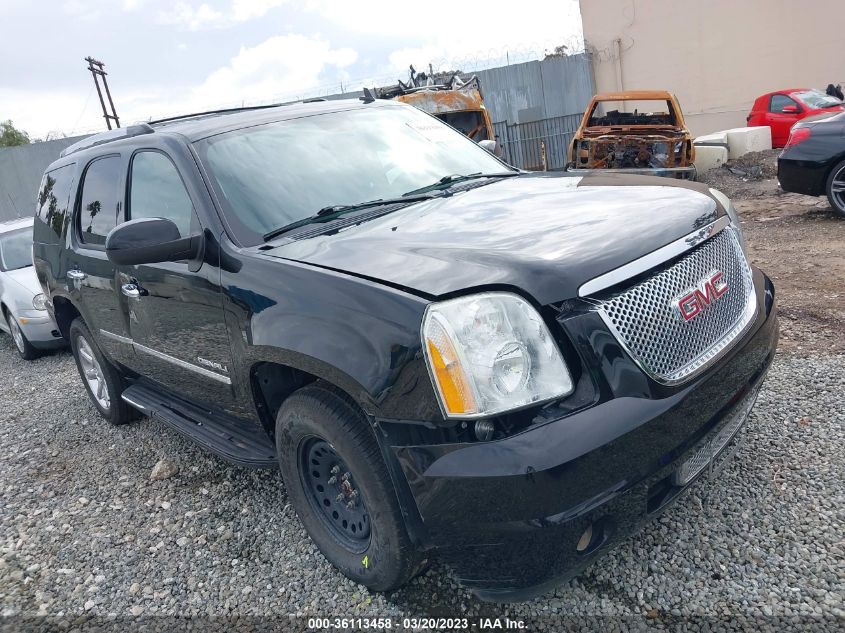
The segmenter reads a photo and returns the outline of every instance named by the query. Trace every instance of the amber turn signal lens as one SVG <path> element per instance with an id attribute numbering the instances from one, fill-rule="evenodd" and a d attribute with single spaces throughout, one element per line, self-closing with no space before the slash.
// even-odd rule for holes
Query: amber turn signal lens
<path id="1" fill-rule="evenodd" d="M 472 413 L 476 411 L 476 404 L 468 381 L 459 363 L 454 349 L 446 339 L 442 340 L 442 344 L 448 347 L 441 352 L 431 339 L 427 339 L 427 345 L 435 376 L 437 386 L 441 393 L 443 402 L 449 414 L 459 414 Z M 444 355 L 449 360 L 444 359 Z"/>

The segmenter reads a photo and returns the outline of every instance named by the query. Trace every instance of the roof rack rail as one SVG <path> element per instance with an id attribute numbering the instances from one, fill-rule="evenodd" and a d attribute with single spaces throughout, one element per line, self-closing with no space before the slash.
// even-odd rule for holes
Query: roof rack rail
<path id="1" fill-rule="evenodd" d="M 244 111 L 257 110 L 278 107 L 285 104 L 279 103 L 273 103 L 275 104 L 242 107 L 222 109 L 192 113 L 148 121 L 147 123 L 152 125 L 187 119 L 191 118 L 211 115 L 232 113 Z"/>
<path id="2" fill-rule="evenodd" d="M 60 157 L 64 157 L 81 150 L 112 142 L 114 141 L 146 134 L 154 133 L 154 129 L 148 123 L 137 123 L 124 128 L 120 128 L 87 137 L 69 146 L 60 152 Z"/>

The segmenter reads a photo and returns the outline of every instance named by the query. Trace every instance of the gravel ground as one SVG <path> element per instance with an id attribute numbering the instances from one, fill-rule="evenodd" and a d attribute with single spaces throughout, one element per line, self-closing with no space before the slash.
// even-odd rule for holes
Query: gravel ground
<path id="1" fill-rule="evenodd" d="M 532 602 L 503 606 L 483 605 L 455 583 L 447 569 L 437 564 L 404 589 L 389 595 L 372 594 L 335 572 L 311 543 L 288 503 L 276 472 L 234 468 L 208 455 L 163 426 L 147 419 L 126 427 L 109 427 L 99 418 L 82 390 L 70 353 L 60 352 L 29 364 L 18 359 L 7 336 L 0 336 L 0 603 L 7 624 L 20 615 L 48 615 L 71 623 L 84 615 L 144 616 L 158 614 L 245 616 L 289 614 L 363 616 L 495 614 L 532 619 L 552 631 L 556 617 L 637 615 L 652 626 L 686 616 L 702 616 L 701 620 L 743 617 L 783 623 L 794 617 L 824 617 L 823 628 L 845 625 L 845 356 L 777 357 L 749 423 L 747 443 L 718 479 L 698 483 L 689 494 L 653 524 L 590 567 L 578 579 Z M 151 469 L 163 456 L 175 460 L 181 471 L 167 480 L 150 481 Z"/>

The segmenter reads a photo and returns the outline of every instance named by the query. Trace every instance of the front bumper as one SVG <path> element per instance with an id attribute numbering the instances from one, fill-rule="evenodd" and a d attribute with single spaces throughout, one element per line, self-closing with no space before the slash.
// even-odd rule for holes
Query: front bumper
<path id="1" fill-rule="evenodd" d="M 606 174 L 610 173 L 619 174 L 647 175 L 689 180 L 696 180 L 696 169 L 693 165 L 687 167 L 663 168 L 618 168 L 596 169 L 573 168 L 567 169 L 567 172 L 577 175 L 600 174 Z"/>
<path id="2" fill-rule="evenodd" d="M 472 588 L 481 599 L 503 601 L 527 599 L 573 577 L 589 563 L 659 513 L 707 469 L 692 473 L 689 480 L 677 478 L 678 468 L 729 425 L 733 427 L 714 450 L 730 449 L 730 436 L 743 425 L 737 419 L 752 401 L 774 356 L 778 335 L 774 289 L 764 274 L 754 271 L 759 310 L 751 326 L 726 355 L 693 382 L 674 388 L 655 386 L 627 356 L 587 313 L 565 326 L 587 360 L 587 375 L 598 384 L 601 403 L 534 426 L 512 437 L 494 442 L 427 446 L 393 446 L 391 452 L 404 475 L 420 516 L 426 543 L 435 547 L 464 584 Z M 589 527 L 594 536 L 584 548 L 577 545 Z"/>
<path id="3" fill-rule="evenodd" d="M 35 316 L 19 316 L 17 320 L 22 331 L 32 346 L 39 349 L 54 349 L 65 346 L 66 342 L 62 337 L 55 322 L 49 314 L 45 311 L 38 311 Z"/>

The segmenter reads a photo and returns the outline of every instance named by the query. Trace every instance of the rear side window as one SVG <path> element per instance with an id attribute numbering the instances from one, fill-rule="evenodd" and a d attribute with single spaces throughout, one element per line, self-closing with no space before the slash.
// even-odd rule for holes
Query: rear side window
<path id="1" fill-rule="evenodd" d="M 792 99 L 785 95 L 776 94 L 778 95 L 772 95 L 770 102 L 770 112 L 777 113 L 782 113 L 784 107 L 790 105 L 795 106 L 799 105 Z"/>
<path id="2" fill-rule="evenodd" d="M 172 220 L 178 228 L 182 237 L 187 237 L 190 233 L 191 222 L 194 214 L 193 205 L 176 168 L 169 158 L 157 151 L 143 151 L 136 154 L 132 160 L 130 176 L 130 190 L 128 214 L 129 219 L 150 218 L 164 218 Z"/>
<path id="3" fill-rule="evenodd" d="M 119 200 L 118 191 L 121 167 L 121 160 L 119 156 L 108 156 L 93 161 L 87 168 L 83 179 L 81 200 L 78 213 L 80 236 L 83 243 L 94 245 L 104 245 L 106 236 L 110 230 L 116 226 Z"/>
<path id="4" fill-rule="evenodd" d="M 70 164 L 48 172 L 43 176 L 36 203 L 34 237 L 35 241 L 48 242 L 57 242 L 62 235 L 66 222 L 69 218 L 68 211 L 70 193 L 74 172 L 74 165 Z"/>

